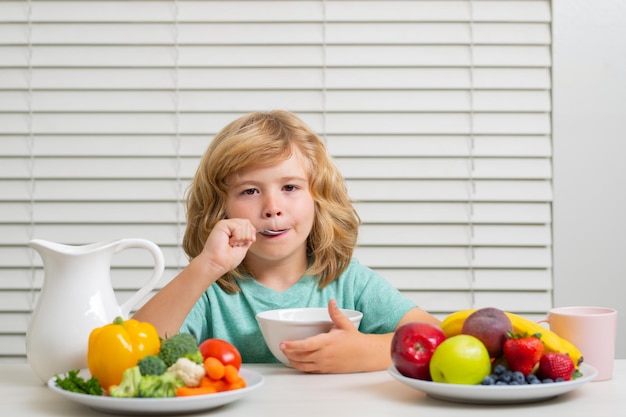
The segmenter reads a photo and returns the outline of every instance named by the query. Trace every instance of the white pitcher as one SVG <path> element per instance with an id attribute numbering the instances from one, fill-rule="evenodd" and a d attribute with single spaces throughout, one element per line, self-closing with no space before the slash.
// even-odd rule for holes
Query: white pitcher
<path id="1" fill-rule="evenodd" d="M 43 286 L 36 302 L 26 335 L 26 352 L 28 361 L 35 374 L 45 382 L 56 374 L 62 374 L 70 370 L 87 368 L 87 351 L 89 335 L 93 329 L 111 323 L 118 315 L 127 320 L 132 308 L 155 287 L 164 270 L 164 260 L 162 252 L 156 244 L 144 239 L 124 239 L 96 243 L 80 246 L 70 246 L 34 238 L 27 245 L 37 250 L 43 260 L 44 272 Z M 150 252 L 154 261 L 153 273 L 143 286 L 125 302 L 119 305 L 113 289 L 110 277 L 111 262 L 113 255 L 127 248 L 143 248 Z"/>

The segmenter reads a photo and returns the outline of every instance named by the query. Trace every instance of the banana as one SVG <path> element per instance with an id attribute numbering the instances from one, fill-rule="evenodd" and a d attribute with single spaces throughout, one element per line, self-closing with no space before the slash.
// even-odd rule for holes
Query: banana
<path id="1" fill-rule="evenodd" d="M 526 333 L 530 335 L 538 333 L 541 334 L 541 338 L 546 352 L 555 352 L 568 354 L 573 361 L 577 368 L 583 361 L 583 356 L 579 349 L 567 340 L 562 338 L 552 331 L 538 323 L 516 314 L 504 311 L 511 321 L 514 333 L 522 334 Z M 447 338 L 461 333 L 464 321 L 471 314 L 477 309 L 467 309 L 452 313 L 443 319 L 440 326 Z"/>
<path id="2" fill-rule="evenodd" d="M 577 368 L 583 361 L 583 356 L 579 349 L 566 339 L 562 338 L 552 331 L 536 322 L 515 314 L 507 312 L 505 312 L 511 321 L 513 327 L 514 333 L 518 333 L 522 334 L 526 333 L 530 335 L 538 333 L 540 334 L 546 352 L 551 352 L 564 353 L 568 354 L 576 366 Z"/>
<path id="3" fill-rule="evenodd" d="M 440 326 L 447 338 L 460 334 L 465 320 L 468 316 L 476 310 L 474 309 L 469 309 L 467 310 L 462 310 L 452 313 L 446 317 L 444 319 L 441 323 Z"/>
<path id="4" fill-rule="evenodd" d="M 563 350 L 571 357 L 577 369 L 583 363 L 584 359 L 583 354 L 573 343 L 566 339 L 561 338 Z"/>

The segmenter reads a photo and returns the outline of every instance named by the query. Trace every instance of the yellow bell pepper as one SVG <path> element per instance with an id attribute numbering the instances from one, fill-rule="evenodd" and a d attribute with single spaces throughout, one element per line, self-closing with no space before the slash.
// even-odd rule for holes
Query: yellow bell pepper
<path id="1" fill-rule="evenodd" d="M 103 388 L 108 390 L 111 385 L 119 385 L 122 379 L 124 371 L 129 368 L 137 365 L 138 361 L 148 355 L 158 354 L 160 348 L 161 340 L 156 329 L 151 323 L 143 322 L 133 319 L 124 320 L 118 316 L 113 322 L 95 329 L 90 333 L 88 345 L 87 362 L 89 370 L 92 376 L 97 378 Z"/>

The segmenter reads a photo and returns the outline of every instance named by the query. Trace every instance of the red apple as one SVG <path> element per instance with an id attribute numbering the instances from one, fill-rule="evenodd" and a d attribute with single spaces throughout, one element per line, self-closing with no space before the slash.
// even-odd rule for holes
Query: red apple
<path id="1" fill-rule="evenodd" d="M 396 330 L 392 339 L 391 350 L 391 355 L 392 361 L 398 371 L 403 375 L 411 378 L 430 381 L 432 380 L 429 368 L 431 358 L 435 350 L 446 338 L 444 333 L 439 326 L 425 322 L 412 322 L 404 325 Z"/>

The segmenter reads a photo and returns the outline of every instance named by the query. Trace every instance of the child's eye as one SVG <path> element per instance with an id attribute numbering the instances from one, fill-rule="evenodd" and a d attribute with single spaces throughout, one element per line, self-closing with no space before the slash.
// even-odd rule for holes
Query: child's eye
<path id="1" fill-rule="evenodd" d="M 293 185 L 286 185 L 283 187 L 285 191 L 293 191 L 297 189 L 297 187 Z"/>
<path id="2" fill-rule="evenodd" d="M 254 195 L 257 191 L 256 189 L 252 188 L 251 188 L 243 191 L 242 194 L 247 195 Z"/>

